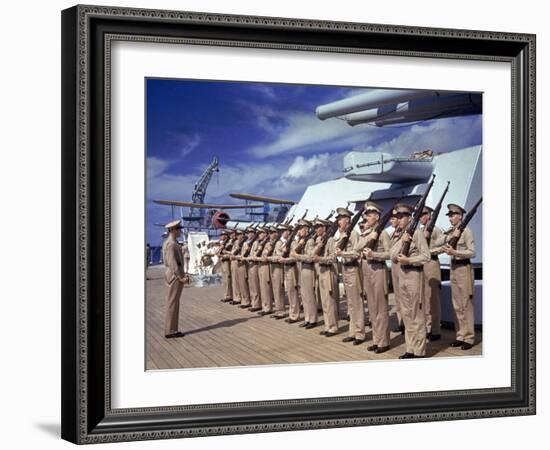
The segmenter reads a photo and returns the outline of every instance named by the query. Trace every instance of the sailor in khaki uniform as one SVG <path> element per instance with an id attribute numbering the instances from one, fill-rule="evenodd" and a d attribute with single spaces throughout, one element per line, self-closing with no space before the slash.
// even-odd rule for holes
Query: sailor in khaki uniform
<path id="1" fill-rule="evenodd" d="M 251 304 L 248 277 L 248 268 L 246 258 L 250 251 L 255 233 L 254 229 L 249 227 L 246 231 L 247 237 L 242 244 L 240 253 L 236 256 L 237 262 L 238 284 L 241 295 L 241 303 L 240 308 L 248 308 Z"/>
<path id="2" fill-rule="evenodd" d="M 291 257 L 290 254 L 295 249 L 298 242 L 297 235 L 290 241 L 292 229 L 291 227 L 287 227 L 288 229 L 282 232 L 281 240 L 283 243 L 283 256 L 286 252 L 290 257 L 281 257 L 280 261 L 283 263 L 284 269 L 285 284 L 289 305 L 289 317 L 284 321 L 290 324 L 299 322 L 300 318 L 299 282 L 299 277 L 298 264 L 295 258 Z"/>
<path id="3" fill-rule="evenodd" d="M 176 220 L 164 226 L 167 228 L 168 236 L 163 244 L 162 251 L 164 266 L 166 267 L 165 276 L 165 280 L 168 287 L 164 333 L 166 338 L 184 337 L 184 333 L 179 331 L 179 306 L 180 298 L 184 284 L 187 282 L 186 274 L 184 270 L 184 258 L 177 240 L 181 233 L 182 226 L 180 220 Z"/>
<path id="4" fill-rule="evenodd" d="M 273 293 L 269 258 L 274 250 L 275 243 L 272 237 L 271 228 L 265 230 L 269 232 L 269 236 L 265 240 L 261 254 L 259 258 L 259 274 L 262 309 L 258 314 L 262 316 L 273 313 Z"/>
<path id="5" fill-rule="evenodd" d="M 248 282 L 251 301 L 251 305 L 250 312 L 256 312 L 262 309 L 261 303 L 259 275 L 258 273 L 259 267 L 259 263 L 256 258 L 262 241 L 266 235 L 263 229 L 258 228 L 254 231 L 259 234 L 252 244 L 250 252 L 246 258 L 248 270 Z"/>
<path id="6" fill-rule="evenodd" d="M 450 345 L 465 350 L 471 349 L 474 343 L 474 306 L 473 302 L 474 286 L 474 279 L 471 259 L 475 257 L 475 246 L 474 235 L 470 228 L 466 227 L 459 238 L 456 250 L 446 243 L 440 249 L 451 256 L 451 275 L 450 275 L 453 306 L 456 318 L 455 324 L 456 340 Z M 447 215 L 452 227 L 446 231 L 445 243 L 453 236 L 458 237 L 459 232 L 458 228 L 466 211 L 458 205 L 449 203 Z"/>
<path id="7" fill-rule="evenodd" d="M 232 279 L 233 301 L 229 302 L 232 306 L 233 305 L 241 304 L 242 298 L 240 289 L 239 276 L 239 267 L 237 258 L 240 254 L 242 247 L 244 243 L 244 235 L 242 230 L 234 230 L 234 234 L 233 243 L 230 253 L 231 267 Z"/>
<path id="8" fill-rule="evenodd" d="M 420 221 L 421 227 L 430 248 L 430 261 L 426 262 L 423 267 L 423 278 L 424 282 L 423 301 L 423 307 L 426 319 L 426 324 L 427 338 L 431 341 L 435 341 L 441 339 L 441 306 L 440 302 L 441 284 L 441 269 L 438 255 L 441 251 L 437 249 L 444 243 L 445 236 L 439 227 L 435 226 L 430 236 L 426 227 L 431 219 L 433 209 L 425 205 Z"/>
<path id="9" fill-rule="evenodd" d="M 392 262 L 391 269 L 391 278 L 394 296 L 395 305 L 396 325 L 392 330 L 394 332 L 400 332 L 404 334 L 404 329 L 398 292 L 397 288 L 399 283 L 398 278 L 399 274 L 398 263 Z M 394 207 L 390 221 L 392 231 L 388 233 L 390 237 L 390 249 L 399 238 L 402 230 L 399 227 L 399 221 L 396 216 L 396 211 Z"/>
<path id="10" fill-rule="evenodd" d="M 344 208 L 338 208 L 336 218 L 339 227 L 334 236 L 336 248 L 336 255 L 342 258 L 342 272 L 348 308 L 348 313 L 350 318 L 348 335 L 342 342 L 353 342 L 354 345 L 362 344 L 365 340 L 365 319 L 364 302 L 362 296 L 362 285 L 358 258 L 359 254 L 354 250 L 357 244 L 359 236 L 356 230 L 351 230 L 350 236 L 346 246 L 342 251 L 339 247 L 340 241 L 346 237 L 346 229 L 351 220 L 353 213 Z"/>
<path id="11" fill-rule="evenodd" d="M 426 349 L 426 329 L 424 312 L 422 308 L 423 273 L 422 268 L 423 264 L 430 260 L 430 251 L 422 230 L 416 229 L 412 237 L 406 231 L 412 216 L 413 207 L 403 204 L 396 208 L 400 229 L 404 230 L 389 252 L 393 262 L 399 262 L 398 289 L 401 309 L 405 330 L 406 352 L 398 358 L 403 359 L 425 357 Z M 412 240 L 408 257 L 400 253 L 405 240 Z"/>
<path id="12" fill-rule="evenodd" d="M 220 252 L 220 256 L 222 263 L 222 270 L 224 278 L 225 292 L 225 296 L 219 301 L 225 302 L 229 302 L 233 300 L 232 282 L 231 263 L 229 256 L 229 252 L 231 248 L 233 242 L 230 238 L 229 232 L 225 230 L 221 231 L 220 241 L 221 245 Z"/>
<path id="13" fill-rule="evenodd" d="M 318 275 L 318 280 L 324 323 L 324 331 L 319 332 L 326 337 L 332 337 L 338 333 L 338 322 L 339 316 L 337 306 L 337 285 L 338 281 L 334 269 L 336 260 L 335 251 L 335 243 L 332 237 L 328 238 L 323 249 L 322 247 L 325 239 L 329 222 L 318 218 L 314 223 L 317 232 L 316 245 L 314 250 L 314 254 L 319 256 L 314 257 L 314 261 L 319 264 Z"/>
<path id="14" fill-rule="evenodd" d="M 281 224 L 276 227 L 273 227 L 271 233 L 271 237 L 274 247 L 272 255 L 269 259 L 271 266 L 271 274 L 275 313 L 272 317 L 278 320 L 286 317 L 285 310 L 284 276 L 284 270 L 282 262 L 280 260 L 283 254 L 284 244 L 280 239 L 279 233 L 287 229 L 284 225 Z"/>
<path id="15" fill-rule="evenodd" d="M 317 307 L 315 293 L 315 274 L 313 260 L 314 238 L 307 239 L 311 223 L 305 220 L 300 220 L 297 225 L 301 227 L 298 232 L 299 241 L 290 255 L 301 263 L 300 283 L 300 287 L 304 312 L 304 321 L 300 326 L 304 327 L 307 329 L 313 328 L 317 326 Z"/>
<path id="16" fill-rule="evenodd" d="M 389 258 L 390 240 L 388 233 L 383 229 L 379 237 L 375 230 L 378 223 L 382 210 L 380 206 L 373 202 L 367 201 L 365 205 L 364 217 L 366 221 L 366 226 L 359 239 L 355 249 L 362 254 L 363 284 L 367 299 L 370 320 L 372 328 L 373 342 L 367 349 L 376 353 L 382 353 L 390 349 L 390 336 L 387 289 L 387 269 L 386 262 Z M 375 248 L 371 249 L 368 244 L 376 240 Z"/>

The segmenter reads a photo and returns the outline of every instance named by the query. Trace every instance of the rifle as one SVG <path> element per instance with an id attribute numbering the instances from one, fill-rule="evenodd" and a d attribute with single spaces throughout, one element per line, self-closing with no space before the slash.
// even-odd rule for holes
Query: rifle
<path id="1" fill-rule="evenodd" d="M 288 258 L 290 254 L 290 247 L 296 236 L 299 228 L 297 225 L 291 233 L 285 246 L 283 253 L 283 258 Z"/>
<path id="2" fill-rule="evenodd" d="M 338 229 L 338 225 L 337 221 L 333 221 L 330 226 L 322 237 L 322 239 L 320 243 L 316 248 L 314 252 L 315 256 L 321 256 L 324 252 L 326 245 L 327 244 L 329 239 L 334 236 L 334 235 Z"/>
<path id="3" fill-rule="evenodd" d="M 346 247 L 349 241 L 349 240 L 351 233 L 359 221 L 364 211 L 364 208 L 361 208 L 355 215 L 350 222 L 346 228 L 345 233 L 346 236 L 338 242 L 338 248 L 343 251 Z"/>
<path id="4" fill-rule="evenodd" d="M 335 211 L 333 209 L 330 213 L 325 219 L 327 221 L 331 219 Z"/>
<path id="5" fill-rule="evenodd" d="M 377 246 L 378 241 L 381 234 L 392 215 L 393 210 L 398 203 L 402 200 L 401 196 L 392 206 L 379 220 L 374 230 L 373 230 L 377 235 L 376 239 L 371 239 L 367 242 L 366 247 L 372 250 L 374 250 Z"/>
<path id="6" fill-rule="evenodd" d="M 458 237 L 454 237 L 454 236 L 450 238 L 447 244 L 454 249 L 456 249 L 459 240 L 464 230 L 473 217 L 482 201 L 481 197 L 476 204 L 472 207 L 464 217 L 462 221 L 458 227 L 460 233 Z"/>
<path id="7" fill-rule="evenodd" d="M 283 223 L 286 225 L 289 225 L 292 221 L 294 217 L 294 215 L 293 215 Z"/>
<path id="8" fill-rule="evenodd" d="M 427 188 L 425 192 L 418 202 L 416 206 L 414 211 L 412 220 L 405 231 L 407 233 L 412 237 L 417 227 L 425 205 L 427 197 L 430 191 L 433 186 L 435 178 L 435 174 L 433 174 L 432 179 Z M 400 253 L 407 257 L 409 256 L 411 241 L 410 239 L 402 244 L 401 252 Z"/>
<path id="9" fill-rule="evenodd" d="M 426 226 L 425 230 L 428 234 L 426 239 L 429 246 L 431 240 L 431 236 L 433 231 L 442 206 L 442 203 L 447 193 L 449 188 L 450 182 L 448 181 L 445 189 L 441 197 L 432 214 L 430 221 Z"/>

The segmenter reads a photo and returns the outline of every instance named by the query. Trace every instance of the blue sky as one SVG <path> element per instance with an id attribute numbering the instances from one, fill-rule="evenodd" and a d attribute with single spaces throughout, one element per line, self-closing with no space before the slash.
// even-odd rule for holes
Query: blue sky
<path id="1" fill-rule="evenodd" d="M 171 207 L 153 204 L 152 199 L 189 200 L 195 183 L 215 155 L 220 158 L 220 172 L 213 177 L 207 190 L 206 201 L 216 203 L 243 203 L 227 196 L 231 192 L 243 192 L 299 200 L 307 185 L 342 176 L 342 156 L 349 151 L 384 151 L 395 154 L 407 154 L 428 148 L 443 152 L 481 143 L 481 115 L 425 121 L 405 126 L 381 127 L 362 125 L 352 127 L 338 119 L 318 120 L 313 111 L 319 105 L 364 92 L 369 89 L 347 87 L 184 80 L 148 79 L 146 84 L 147 114 L 146 120 L 147 190 L 147 240 L 154 245 L 160 245 L 162 229 L 152 224 L 171 221 Z"/>

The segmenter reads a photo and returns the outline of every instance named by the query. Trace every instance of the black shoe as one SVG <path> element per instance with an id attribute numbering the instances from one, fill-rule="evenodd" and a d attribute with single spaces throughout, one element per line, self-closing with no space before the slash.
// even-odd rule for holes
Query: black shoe
<path id="1" fill-rule="evenodd" d="M 296 323 L 300 321 L 299 319 L 289 319 L 291 318 L 287 319 L 286 318 L 285 322 L 291 324 Z"/>
<path id="2" fill-rule="evenodd" d="M 464 341 L 456 340 L 454 342 L 449 345 L 452 347 L 460 347 L 464 345 L 465 344 Z"/>
<path id="3" fill-rule="evenodd" d="M 238 302 L 233 300 L 228 303 L 231 305 L 240 305 L 241 303 L 242 302 Z"/>
<path id="4" fill-rule="evenodd" d="M 260 311 L 263 308 L 259 307 L 252 307 L 254 308 L 250 308 L 249 311 L 254 312 Z"/>
<path id="5" fill-rule="evenodd" d="M 412 353 L 407 352 L 398 357 L 400 358 L 398 359 L 411 359 L 415 358 L 415 355 Z"/>
<path id="6" fill-rule="evenodd" d="M 262 311 L 258 313 L 259 316 L 263 316 L 267 315 L 272 314 L 272 311 Z"/>
<path id="7" fill-rule="evenodd" d="M 470 350 L 473 346 L 473 344 L 467 343 L 465 342 L 461 347 L 462 350 Z"/>
<path id="8" fill-rule="evenodd" d="M 319 332 L 320 335 L 325 336 L 327 332 L 328 331 L 323 331 Z"/>
<path id="9" fill-rule="evenodd" d="M 250 308 L 250 304 L 245 304 L 247 305 L 241 305 L 239 306 L 241 309 Z"/>
<path id="10" fill-rule="evenodd" d="M 428 341 L 436 341 L 441 339 L 441 335 L 437 334 L 430 334 L 428 339 L 430 340 Z"/>
<path id="11" fill-rule="evenodd" d="M 276 315 L 275 318 L 276 320 L 280 320 L 286 317 L 287 316 L 281 315 L 283 316 L 279 315 Z"/>
<path id="12" fill-rule="evenodd" d="M 332 332 L 325 332 L 325 337 L 332 337 L 336 335 L 338 333 Z"/>
<path id="13" fill-rule="evenodd" d="M 303 328 L 308 329 L 315 328 L 317 325 L 317 323 L 309 323 Z"/>
<path id="14" fill-rule="evenodd" d="M 366 348 L 368 349 L 366 350 L 371 351 L 375 351 L 379 348 L 378 347 L 377 345 L 372 345 Z"/>
<path id="15" fill-rule="evenodd" d="M 182 332 L 179 331 L 177 332 L 165 335 L 165 338 L 169 339 L 170 338 L 176 338 L 185 336 L 186 335 Z"/>
<path id="16" fill-rule="evenodd" d="M 374 353 L 378 354 L 383 353 L 389 350 L 390 348 L 389 344 L 388 346 L 378 347 L 374 351 Z"/>
<path id="17" fill-rule="evenodd" d="M 300 324 L 299 327 L 307 327 L 309 324 L 309 322 L 304 322 Z"/>
<path id="18" fill-rule="evenodd" d="M 355 339 L 353 343 L 353 345 L 359 345 L 365 342 L 365 340 L 361 339 Z"/>
<path id="19" fill-rule="evenodd" d="M 343 337 L 342 342 L 351 342 L 355 341 L 355 338 L 350 336 L 344 338 Z"/>
<path id="20" fill-rule="evenodd" d="M 228 302 L 229 302 L 233 300 L 234 299 L 228 298 L 223 298 L 225 299 L 221 299 L 220 302 L 225 302 L 223 303 Z"/>

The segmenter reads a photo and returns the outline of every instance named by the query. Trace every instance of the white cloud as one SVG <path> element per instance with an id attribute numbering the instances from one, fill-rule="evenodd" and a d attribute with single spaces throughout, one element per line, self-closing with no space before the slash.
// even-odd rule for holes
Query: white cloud
<path id="1" fill-rule="evenodd" d="M 195 133 L 188 135 L 186 134 L 179 137 L 180 145 L 180 150 L 179 155 L 181 159 L 188 155 L 200 144 L 201 140 L 200 136 Z"/>
<path id="2" fill-rule="evenodd" d="M 282 116 L 273 116 L 258 115 L 257 118 L 259 126 L 270 117 L 284 118 L 285 126 L 277 131 L 272 142 L 250 148 L 248 152 L 256 157 L 261 158 L 285 154 L 338 150 L 340 151 L 348 149 L 355 145 L 374 138 L 380 133 L 376 130 L 371 130 L 367 133 L 365 129 L 357 127 L 353 128 L 343 121 L 337 119 L 321 121 L 314 114 L 298 113 L 292 113 Z"/>
<path id="3" fill-rule="evenodd" d="M 163 173 L 170 164 L 170 162 L 159 158 L 153 157 L 147 157 L 147 178 L 153 178 Z"/>
<path id="4" fill-rule="evenodd" d="M 327 167 L 329 159 L 329 153 L 323 153 L 325 154 L 315 155 L 307 159 L 302 156 L 296 157 L 294 161 L 290 167 L 289 167 L 285 176 L 288 178 L 301 178 L 318 170 Z"/>

